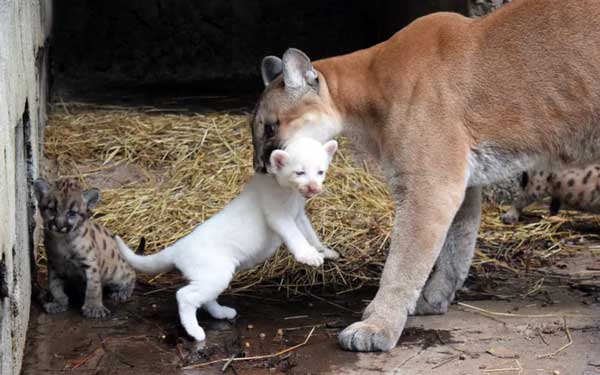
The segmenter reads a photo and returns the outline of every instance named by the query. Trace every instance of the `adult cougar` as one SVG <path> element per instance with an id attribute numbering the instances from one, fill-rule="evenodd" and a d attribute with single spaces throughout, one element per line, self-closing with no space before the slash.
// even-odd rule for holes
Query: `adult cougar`
<path id="1" fill-rule="evenodd" d="M 270 151 L 299 136 L 307 136 L 324 141 L 343 132 L 380 161 L 396 203 L 396 216 L 389 253 L 376 296 L 366 309 L 362 320 L 346 328 L 339 337 L 342 348 L 360 351 L 389 350 L 394 347 L 404 327 L 408 314 L 443 314 L 468 273 L 480 219 L 480 186 L 547 164 L 568 164 L 588 162 L 600 156 L 600 0 L 516 0 L 488 16 L 474 20 L 456 14 L 438 13 L 418 19 L 386 41 L 365 50 L 312 63 L 304 53 L 295 49 L 287 50 L 281 59 L 271 56 L 263 59 L 262 74 L 266 88 L 256 106 L 252 119 L 255 169 L 265 171 Z"/>

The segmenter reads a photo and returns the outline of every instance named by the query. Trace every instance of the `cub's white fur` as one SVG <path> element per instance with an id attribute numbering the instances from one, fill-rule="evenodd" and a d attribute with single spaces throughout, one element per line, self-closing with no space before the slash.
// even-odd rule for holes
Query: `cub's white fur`
<path id="1" fill-rule="evenodd" d="M 202 306 L 216 319 L 235 318 L 236 311 L 217 302 L 218 295 L 225 290 L 236 272 L 257 265 L 272 256 L 281 244 L 285 243 L 297 261 L 313 266 L 321 266 L 324 258 L 337 259 L 338 253 L 322 245 L 305 212 L 305 200 L 321 191 L 327 168 L 337 148 L 337 141 L 330 141 L 324 144 L 308 138 L 298 138 L 287 146 L 285 150 L 272 151 L 270 174 L 255 174 L 241 193 L 221 211 L 194 229 L 190 234 L 156 254 L 145 256 L 136 255 L 120 238 L 116 237 L 121 252 L 125 258 L 136 270 L 153 274 L 168 271 L 175 267 L 189 280 L 189 284 L 176 292 L 181 322 L 188 333 L 198 341 L 205 340 L 205 333 L 196 320 L 196 310 Z"/>

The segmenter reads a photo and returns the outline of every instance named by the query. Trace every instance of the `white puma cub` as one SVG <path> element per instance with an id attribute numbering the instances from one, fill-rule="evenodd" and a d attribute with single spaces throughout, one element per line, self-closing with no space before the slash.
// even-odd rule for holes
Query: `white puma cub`
<path id="1" fill-rule="evenodd" d="M 333 140 L 323 144 L 308 138 L 300 138 L 290 143 L 284 150 L 274 150 L 270 156 L 271 166 L 268 174 L 255 174 L 241 193 L 218 213 L 197 227 L 188 235 L 158 253 L 147 256 L 136 255 L 117 235 L 116 239 L 121 253 L 134 269 L 152 274 L 168 271 L 175 267 L 189 280 L 189 285 L 178 290 L 176 294 L 181 322 L 189 335 L 200 341 L 205 340 L 205 333 L 196 320 L 196 310 L 202 307 L 216 319 L 235 318 L 235 309 L 218 304 L 217 298 L 228 286 L 236 272 L 255 266 L 272 256 L 283 241 L 298 262 L 314 266 L 321 266 L 325 258 L 334 260 L 340 255 L 322 245 L 305 212 L 306 199 L 320 193 L 328 166 L 339 145 Z"/>

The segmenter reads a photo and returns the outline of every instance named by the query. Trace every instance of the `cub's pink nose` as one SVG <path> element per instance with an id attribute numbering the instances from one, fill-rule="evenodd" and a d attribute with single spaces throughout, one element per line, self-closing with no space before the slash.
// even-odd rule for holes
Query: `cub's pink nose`
<path id="1" fill-rule="evenodd" d="M 318 185 L 314 183 L 310 183 L 307 188 L 307 192 L 310 194 L 314 195 L 315 194 L 320 193 L 321 190 Z"/>

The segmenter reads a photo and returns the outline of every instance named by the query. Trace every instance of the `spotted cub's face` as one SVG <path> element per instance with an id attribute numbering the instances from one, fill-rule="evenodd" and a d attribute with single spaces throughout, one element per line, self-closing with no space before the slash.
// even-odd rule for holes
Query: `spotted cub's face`
<path id="1" fill-rule="evenodd" d="M 322 191 L 323 184 L 328 167 L 338 147 L 337 142 L 333 140 L 328 142 L 323 145 L 319 142 L 311 138 L 298 138 L 290 143 L 284 150 L 276 150 L 271 153 L 270 160 L 269 173 L 273 174 L 278 182 L 281 186 L 294 188 L 306 198 L 310 198 L 318 194 Z"/>
<path id="2" fill-rule="evenodd" d="M 91 215 L 91 210 L 95 207 L 99 200 L 99 191 L 96 189 L 83 190 L 77 181 L 72 179 L 60 179 L 50 186 L 44 179 L 37 179 L 34 183 L 34 191 L 38 202 L 38 206 L 44 221 L 45 229 L 59 233 L 67 233 L 73 231 Z"/>

